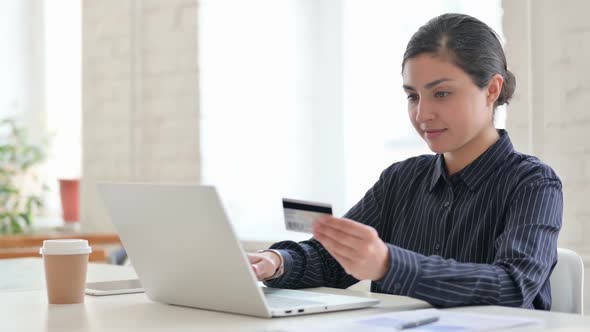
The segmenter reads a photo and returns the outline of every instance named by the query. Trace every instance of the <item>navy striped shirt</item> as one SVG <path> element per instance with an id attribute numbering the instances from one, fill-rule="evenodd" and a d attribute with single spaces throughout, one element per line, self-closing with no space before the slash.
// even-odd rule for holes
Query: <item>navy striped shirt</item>
<path id="1" fill-rule="evenodd" d="M 423 155 L 394 164 L 384 170 L 377 182 L 354 207 L 343 216 L 375 228 L 390 250 L 390 269 L 381 280 L 372 282 L 370 289 L 374 292 L 411 296 L 441 307 L 484 304 L 511 306 L 549 310 L 551 306 L 549 277 L 557 261 L 557 238 L 562 222 L 563 199 L 561 181 L 553 170 L 536 158 L 515 151 L 506 131 L 499 130 L 500 138 L 471 164 L 452 176 L 447 175 L 442 155 Z M 285 272 L 281 277 L 265 282 L 268 286 L 282 288 L 301 288 L 322 286 L 346 288 L 359 281 L 347 274 L 335 259 L 314 239 L 298 243 L 290 241 L 276 243 L 270 247 L 279 250 L 284 258 Z"/>

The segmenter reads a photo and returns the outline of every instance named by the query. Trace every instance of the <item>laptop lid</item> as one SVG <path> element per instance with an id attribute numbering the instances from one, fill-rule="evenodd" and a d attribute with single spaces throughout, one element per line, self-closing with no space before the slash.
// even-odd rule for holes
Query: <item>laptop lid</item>
<path id="1" fill-rule="evenodd" d="M 242 248 L 226 216 L 217 193 L 214 187 L 198 185 L 177 185 L 122 183 L 99 183 L 98 189 L 113 223 L 119 234 L 148 297 L 155 301 L 185 306 L 264 317 L 272 317 L 263 295 Z"/>

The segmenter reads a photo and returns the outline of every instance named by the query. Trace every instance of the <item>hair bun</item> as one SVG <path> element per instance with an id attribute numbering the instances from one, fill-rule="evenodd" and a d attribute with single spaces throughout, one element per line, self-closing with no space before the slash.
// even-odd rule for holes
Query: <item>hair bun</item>
<path id="1" fill-rule="evenodd" d="M 516 84 L 516 79 L 514 75 L 510 70 L 506 70 L 504 77 L 503 75 L 504 81 L 503 85 L 499 96 L 496 102 L 496 106 L 500 106 L 506 104 L 508 104 L 514 92 Z"/>

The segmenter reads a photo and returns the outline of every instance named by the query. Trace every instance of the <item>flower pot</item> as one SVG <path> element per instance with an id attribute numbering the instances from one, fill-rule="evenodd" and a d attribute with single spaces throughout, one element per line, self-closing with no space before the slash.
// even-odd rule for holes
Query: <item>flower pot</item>
<path id="1" fill-rule="evenodd" d="M 80 179 L 59 179 L 61 203 L 62 203 L 63 218 L 66 223 L 71 223 L 78 222 L 80 219 L 79 215 L 80 207 L 79 199 L 80 195 Z"/>

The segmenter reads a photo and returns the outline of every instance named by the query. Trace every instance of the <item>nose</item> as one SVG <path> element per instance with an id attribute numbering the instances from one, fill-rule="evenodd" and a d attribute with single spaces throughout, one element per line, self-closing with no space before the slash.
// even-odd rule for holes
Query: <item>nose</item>
<path id="1" fill-rule="evenodd" d="M 425 103 L 424 101 L 420 100 L 416 106 L 415 117 L 416 122 L 420 123 L 424 123 L 433 120 L 435 115 L 430 106 Z"/>

